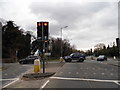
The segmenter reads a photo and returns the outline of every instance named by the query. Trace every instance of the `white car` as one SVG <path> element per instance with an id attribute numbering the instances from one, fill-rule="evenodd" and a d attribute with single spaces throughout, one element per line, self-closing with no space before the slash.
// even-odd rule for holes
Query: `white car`
<path id="1" fill-rule="evenodd" d="M 100 55 L 97 57 L 97 61 L 102 61 L 106 60 L 107 62 L 107 57 L 104 55 Z"/>

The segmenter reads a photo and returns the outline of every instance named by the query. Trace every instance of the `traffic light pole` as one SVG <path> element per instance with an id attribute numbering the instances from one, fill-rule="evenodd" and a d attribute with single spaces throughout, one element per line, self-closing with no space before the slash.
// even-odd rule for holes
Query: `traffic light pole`
<path id="1" fill-rule="evenodd" d="M 43 46 L 42 55 L 43 67 L 43 73 L 45 73 L 45 66 L 44 55 L 44 51 L 45 47 L 44 42 L 44 36 L 43 38 L 44 34 L 43 36 L 44 32 L 43 34 L 44 27 L 43 29 L 43 22 L 42 25 L 42 38 Z"/>
<path id="2" fill-rule="evenodd" d="M 37 36 L 39 43 L 41 43 L 41 45 L 39 45 L 39 49 L 41 49 L 42 54 L 41 58 L 42 58 L 43 69 L 43 73 L 45 73 L 45 56 L 44 58 L 45 50 L 45 41 L 48 40 L 48 26 L 49 22 L 37 22 Z M 40 40 L 41 41 L 39 41 L 39 40 Z"/>

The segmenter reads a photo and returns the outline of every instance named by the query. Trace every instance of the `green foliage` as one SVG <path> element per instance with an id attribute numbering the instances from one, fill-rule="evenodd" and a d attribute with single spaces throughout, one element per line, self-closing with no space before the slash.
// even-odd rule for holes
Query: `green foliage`
<path id="1" fill-rule="evenodd" d="M 20 58 L 26 57 L 26 56 L 30 54 L 30 49 L 31 35 L 28 33 L 24 34 L 24 32 L 20 30 L 18 26 L 17 25 L 12 22 L 14 21 L 8 21 L 7 24 L 2 27 L 2 58 L 15 58 L 16 56 L 16 51 L 18 51 L 17 57 Z"/>
<path id="2" fill-rule="evenodd" d="M 52 59 L 56 59 L 60 58 L 61 54 L 61 44 L 62 46 L 62 56 L 70 55 L 71 53 L 77 51 L 74 47 L 70 45 L 69 41 L 65 39 L 63 40 L 60 39 L 62 38 L 51 38 L 50 42 L 52 42 L 48 44 L 51 46 L 50 50 L 51 48 L 50 53 L 51 51 L 51 57 L 48 57 Z M 32 42 L 32 51 L 35 52 L 39 47 L 40 46 L 42 45 L 40 44 L 39 44 L 37 40 L 36 40 Z"/>
<path id="3" fill-rule="evenodd" d="M 94 52 L 95 56 L 104 55 L 111 57 L 116 56 L 118 57 L 119 55 L 119 51 L 117 47 L 118 46 L 113 45 L 111 48 L 108 44 L 108 47 L 106 48 L 101 49 L 99 50 L 100 49 L 95 49 Z"/>

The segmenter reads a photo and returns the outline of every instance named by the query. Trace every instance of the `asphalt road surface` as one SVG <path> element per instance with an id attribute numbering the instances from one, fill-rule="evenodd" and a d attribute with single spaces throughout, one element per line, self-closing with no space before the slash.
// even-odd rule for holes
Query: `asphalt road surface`
<path id="1" fill-rule="evenodd" d="M 26 64 L 12 63 L 4 63 L 3 65 L 5 69 L 2 71 L 2 80 L 0 80 L 1 83 L 2 81 L 2 86 L 4 86 L 15 80 L 25 73 L 25 72 L 29 71 L 33 69 L 33 65 L 31 64 Z"/>
<path id="2" fill-rule="evenodd" d="M 109 63 L 106 63 L 110 61 L 105 61 L 103 62 L 91 60 L 86 60 L 85 62 L 79 63 L 81 62 L 77 62 L 65 63 L 64 65 L 54 76 L 50 77 L 50 79 L 46 81 L 44 85 L 41 88 L 44 90 L 46 88 L 92 88 L 90 89 L 97 88 L 116 88 L 116 89 L 120 87 L 120 83 L 118 81 L 118 69 L 119 67 L 108 64 Z"/>

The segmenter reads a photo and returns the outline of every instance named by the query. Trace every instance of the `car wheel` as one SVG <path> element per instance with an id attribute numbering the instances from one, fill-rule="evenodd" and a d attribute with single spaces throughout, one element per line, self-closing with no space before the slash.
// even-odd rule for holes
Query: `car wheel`
<path id="1" fill-rule="evenodd" d="M 64 61 L 68 62 L 71 62 L 73 60 L 70 59 L 68 59 Z"/>
<path id="2" fill-rule="evenodd" d="M 19 62 L 20 64 L 24 64 L 24 62 Z"/>
<path id="3" fill-rule="evenodd" d="M 83 62 L 85 60 L 83 59 L 79 59 L 79 62 Z"/>

